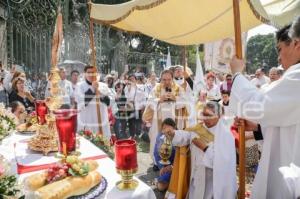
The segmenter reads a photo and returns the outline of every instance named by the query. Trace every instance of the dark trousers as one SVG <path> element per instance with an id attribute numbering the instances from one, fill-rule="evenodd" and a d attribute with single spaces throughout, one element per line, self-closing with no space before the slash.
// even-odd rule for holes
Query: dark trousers
<path id="1" fill-rule="evenodd" d="M 143 111 L 136 111 L 136 115 L 135 113 L 134 116 L 129 119 L 128 118 L 129 133 L 131 137 L 139 136 L 142 132 L 142 117 Z"/>
<path id="2" fill-rule="evenodd" d="M 116 121 L 114 125 L 114 131 L 116 135 L 117 139 L 124 139 L 128 138 L 128 136 L 126 132 L 127 120 L 125 119 L 116 119 Z"/>

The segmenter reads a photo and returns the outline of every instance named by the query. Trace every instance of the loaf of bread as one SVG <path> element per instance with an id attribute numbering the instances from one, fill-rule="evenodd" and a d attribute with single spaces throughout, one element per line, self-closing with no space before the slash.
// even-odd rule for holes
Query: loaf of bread
<path id="1" fill-rule="evenodd" d="M 39 199 L 65 199 L 69 197 L 81 195 L 86 193 L 92 188 L 98 184 L 99 184 L 102 178 L 102 177 L 99 172 L 95 171 L 91 171 L 87 176 L 81 177 L 68 177 L 64 179 L 47 185 L 42 187 L 35 191 L 34 196 L 34 198 Z"/>
<path id="2" fill-rule="evenodd" d="M 26 190 L 30 191 L 34 191 L 43 186 L 47 184 L 47 172 L 45 171 L 43 172 L 37 173 L 30 176 L 26 178 L 24 182 L 25 188 Z M 86 161 L 89 166 L 90 171 L 93 171 L 97 169 L 98 167 L 98 163 L 94 160 L 89 160 L 87 161 Z"/>

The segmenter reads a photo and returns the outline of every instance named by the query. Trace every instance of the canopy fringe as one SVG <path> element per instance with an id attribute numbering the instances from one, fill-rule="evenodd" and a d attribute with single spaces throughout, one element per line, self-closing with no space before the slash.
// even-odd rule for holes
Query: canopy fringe
<path id="1" fill-rule="evenodd" d="M 255 16 L 257 19 L 266 24 L 270 24 L 270 21 L 271 20 L 267 19 L 260 14 L 255 10 L 254 6 L 251 1 L 252 0 L 247 0 L 247 2 L 252 12 Z"/>
<path id="2" fill-rule="evenodd" d="M 127 13 L 120 17 L 116 19 L 112 20 L 101 20 L 92 18 L 94 22 L 95 22 L 103 24 L 114 24 L 119 22 L 123 20 L 129 16 L 133 11 L 138 10 L 145 10 L 153 8 L 158 6 L 167 1 L 168 0 L 158 0 L 154 2 L 147 5 L 137 6 L 131 8 Z"/>

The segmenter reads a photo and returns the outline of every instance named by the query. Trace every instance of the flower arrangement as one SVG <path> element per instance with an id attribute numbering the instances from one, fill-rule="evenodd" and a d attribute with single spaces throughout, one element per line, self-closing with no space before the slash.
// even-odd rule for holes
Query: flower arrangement
<path id="1" fill-rule="evenodd" d="M 21 191 L 21 186 L 17 183 L 17 179 L 16 176 L 12 175 L 9 175 L 10 167 L 9 163 L 7 161 L 4 157 L 0 155 L 0 198 L 20 198 L 18 199 L 24 198 L 24 197 Z"/>
<path id="2" fill-rule="evenodd" d="M 80 135 L 87 139 L 94 144 L 99 148 L 101 149 L 108 154 L 108 156 L 112 158 L 114 157 L 114 153 L 112 147 L 114 143 L 114 139 L 112 137 L 110 140 L 106 139 L 103 135 L 99 134 L 95 134 L 88 130 L 83 130 L 79 132 Z"/>
<path id="3" fill-rule="evenodd" d="M 14 130 L 16 126 L 17 122 L 16 118 L 9 110 L 5 109 L 5 108 L 4 104 L 0 103 L 0 141 L 10 134 L 12 130 Z"/>
<path id="4" fill-rule="evenodd" d="M 72 155 L 73 156 L 66 156 L 68 157 L 62 159 L 62 162 L 56 164 L 47 169 L 47 183 L 51 183 L 56 181 L 61 180 L 69 176 L 78 176 L 82 177 L 88 175 L 88 174 L 90 170 L 88 163 L 81 160 L 76 156 Z"/>

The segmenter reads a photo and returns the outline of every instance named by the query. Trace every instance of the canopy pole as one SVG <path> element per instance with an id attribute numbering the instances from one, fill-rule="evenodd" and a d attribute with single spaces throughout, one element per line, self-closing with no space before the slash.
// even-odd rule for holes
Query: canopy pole
<path id="1" fill-rule="evenodd" d="M 188 57 L 187 50 L 187 46 L 184 46 L 184 71 L 185 73 L 188 65 Z"/>
<path id="2" fill-rule="evenodd" d="M 181 64 L 183 65 L 184 69 L 184 71 L 186 71 L 187 63 L 187 51 L 186 46 L 182 46 L 181 54 L 182 52 L 181 57 Z"/>
<path id="3" fill-rule="evenodd" d="M 89 30 L 90 46 L 91 52 L 90 63 L 91 65 L 96 67 L 96 55 L 94 43 L 94 31 L 93 33 L 94 27 L 93 21 L 90 16 L 89 19 Z M 91 13 L 91 0 L 88 0 L 88 3 L 89 17 Z"/>
<path id="4" fill-rule="evenodd" d="M 245 124 L 243 120 L 239 126 L 238 125 L 239 139 L 239 199 L 244 199 L 245 197 Z M 240 17 L 239 0 L 233 0 L 234 23 L 235 35 L 235 44 L 236 54 L 237 58 L 241 59 L 243 58 L 242 49 L 241 28 Z"/>
<path id="5" fill-rule="evenodd" d="M 95 73 L 94 76 L 94 81 L 97 81 L 97 74 L 96 57 L 96 53 L 94 43 L 94 26 L 92 18 L 90 16 L 91 12 L 91 8 L 92 4 L 91 0 L 88 0 L 89 19 L 89 34 L 90 44 L 91 54 L 90 61 L 90 65 L 94 66 Z M 103 134 L 102 127 L 102 121 L 100 107 L 100 94 L 99 90 L 97 90 L 95 91 L 96 97 L 96 108 L 98 124 L 98 130 L 97 134 Z"/>

